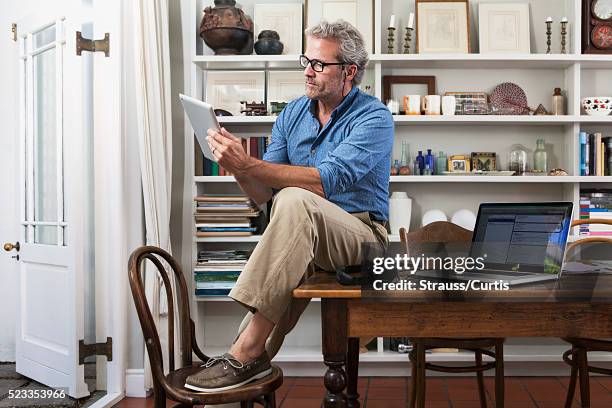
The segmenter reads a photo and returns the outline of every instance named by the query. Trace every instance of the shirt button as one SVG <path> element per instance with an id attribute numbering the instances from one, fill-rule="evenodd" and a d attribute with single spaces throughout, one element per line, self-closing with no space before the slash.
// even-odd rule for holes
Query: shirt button
<path id="1" fill-rule="evenodd" d="M 315 148 L 311 149 L 311 154 L 313 154 L 314 155 L 316 150 L 314 149 Z"/>

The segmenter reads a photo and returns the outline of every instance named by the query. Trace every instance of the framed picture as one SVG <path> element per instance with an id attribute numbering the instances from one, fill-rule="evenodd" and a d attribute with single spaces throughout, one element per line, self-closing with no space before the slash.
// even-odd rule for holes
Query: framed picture
<path id="1" fill-rule="evenodd" d="M 470 172 L 470 157 L 463 155 L 450 155 L 447 160 L 448 162 L 448 166 L 449 172 Z"/>
<path id="2" fill-rule="evenodd" d="M 496 171 L 496 153 L 492 152 L 471 152 L 471 165 L 472 171 Z"/>
<path id="3" fill-rule="evenodd" d="M 369 53 L 373 53 L 373 37 L 374 23 L 373 0 L 306 0 L 307 14 L 307 27 L 311 27 L 323 19 L 331 22 L 342 19 L 350 23 L 358 29 L 363 36 L 365 43 L 366 49 Z"/>
<path id="4" fill-rule="evenodd" d="M 305 77 L 303 71 L 269 71 L 268 74 L 267 97 L 268 111 L 272 112 L 272 102 L 289 102 L 304 95 L 305 91 Z"/>
<path id="5" fill-rule="evenodd" d="M 417 38 L 417 52 L 422 54 L 429 53 L 470 53 L 470 36 L 469 29 L 470 25 L 468 0 L 416 0 Z"/>
<path id="6" fill-rule="evenodd" d="M 383 77 L 383 103 L 387 103 L 391 99 L 403 100 L 403 96 L 409 94 L 436 95 L 436 81 L 435 76 L 404 76 L 388 75 Z M 410 89 L 406 89 L 398 96 L 393 94 L 392 89 L 393 85 L 424 85 L 423 90 L 426 92 L 415 92 Z"/>
<path id="7" fill-rule="evenodd" d="M 479 3 L 479 45 L 481 54 L 498 53 L 530 53 L 529 5 L 525 3 Z"/>
<path id="8" fill-rule="evenodd" d="M 265 71 L 208 71 L 206 75 L 205 83 L 206 88 L 204 101 L 210 104 L 216 109 L 223 109 L 235 116 L 241 115 L 241 101 L 256 102 L 265 102 Z"/>
<path id="9" fill-rule="evenodd" d="M 254 35 L 256 39 L 258 35 L 262 30 L 274 30 L 280 35 L 280 41 L 284 44 L 283 54 L 288 55 L 300 55 L 303 51 L 303 5 L 300 3 L 284 3 L 282 4 L 255 4 L 254 9 Z"/>

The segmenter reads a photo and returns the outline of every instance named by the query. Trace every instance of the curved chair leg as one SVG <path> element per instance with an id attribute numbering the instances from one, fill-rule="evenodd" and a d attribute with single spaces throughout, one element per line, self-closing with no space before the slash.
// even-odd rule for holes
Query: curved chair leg
<path id="1" fill-rule="evenodd" d="M 269 394 L 267 394 L 264 398 L 265 403 L 264 407 L 267 408 L 276 408 L 276 406 L 275 393 L 273 392 Z"/>
<path id="2" fill-rule="evenodd" d="M 578 373 L 577 356 L 577 349 L 574 347 L 572 347 L 571 359 L 572 363 L 571 368 L 571 373 L 565 405 L 565 408 L 571 408 L 575 393 L 576 386 L 577 382 Z"/>
<path id="3" fill-rule="evenodd" d="M 503 340 L 498 340 L 495 346 L 495 404 L 496 408 L 504 408 L 504 401 L 505 397 L 504 392 L 504 361 Z"/>
<path id="4" fill-rule="evenodd" d="M 166 408 L 166 394 L 163 388 L 160 384 L 155 381 L 154 382 L 153 386 L 154 385 L 153 389 L 154 393 L 154 408 Z"/>
<path id="5" fill-rule="evenodd" d="M 587 352 L 585 348 L 580 348 L 577 353 L 579 357 L 578 362 L 578 367 L 580 384 L 581 404 L 581 408 L 590 408 L 590 399 L 589 376 L 588 369 Z"/>
<path id="6" fill-rule="evenodd" d="M 240 407 L 243 408 L 254 408 L 253 402 L 251 401 L 241 401 L 240 403 Z"/>
<path id="7" fill-rule="evenodd" d="M 487 408 L 485 388 L 484 384 L 483 371 L 477 371 L 476 373 L 477 377 L 478 389 L 481 408 Z M 479 350 L 475 350 L 475 360 L 477 368 L 482 366 L 482 352 Z"/>

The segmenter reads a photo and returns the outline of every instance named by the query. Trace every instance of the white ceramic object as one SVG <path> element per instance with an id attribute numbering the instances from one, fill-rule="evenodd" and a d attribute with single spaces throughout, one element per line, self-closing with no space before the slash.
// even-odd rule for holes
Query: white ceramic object
<path id="1" fill-rule="evenodd" d="M 421 95 L 405 95 L 404 98 L 404 110 L 406 115 L 421 115 Z"/>
<path id="2" fill-rule="evenodd" d="M 425 226 L 431 223 L 439 221 L 448 221 L 448 219 L 446 215 L 442 210 L 437 209 L 433 209 L 425 212 L 422 218 L 422 226 Z"/>
<path id="3" fill-rule="evenodd" d="M 608 96 L 588 97 L 582 98 L 582 106 L 586 114 L 592 116 L 605 116 L 609 115 L 612 111 L 612 97 Z"/>
<path id="4" fill-rule="evenodd" d="M 460 209 L 453 214 L 451 218 L 451 222 L 464 228 L 473 231 L 475 227 L 476 221 L 476 215 L 471 211 L 467 209 Z"/>
<path id="5" fill-rule="evenodd" d="M 422 111 L 427 115 L 440 115 L 440 111 L 441 99 L 440 95 L 427 95 L 422 98 Z"/>
<path id="6" fill-rule="evenodd" d="M 393 192 L 389 200 L 389 223 L 391 234 L 398 235 L 401 227 L 403 227 L 409 231 L 411 216 L 412 199 L 408 196 L 406 192 Z"/>
<path id="7" fill-rule="evenodd" d="M 446 116 L 451 116 L 455 115 L 456 107 L 456 97 L 453 95 L 442 96 L 442 114 Z"/>

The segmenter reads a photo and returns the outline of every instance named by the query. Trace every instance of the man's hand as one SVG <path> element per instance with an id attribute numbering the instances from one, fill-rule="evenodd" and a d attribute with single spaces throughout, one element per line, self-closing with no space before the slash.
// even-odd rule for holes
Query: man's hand
<path id="1" fill-rule="evenodd" d="M 208 143 L 213 155 L 217 158 L 218 164 L 228 171 L 232 173 L 238 177 L 244 175 L 248 167 L 250 158 L 245 151 L 242 145 L 241 140 L 233 135 L 224 128 L 221 128 L 220 133 L 212 129 L 208 129 L 207 136 Z"/>

